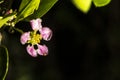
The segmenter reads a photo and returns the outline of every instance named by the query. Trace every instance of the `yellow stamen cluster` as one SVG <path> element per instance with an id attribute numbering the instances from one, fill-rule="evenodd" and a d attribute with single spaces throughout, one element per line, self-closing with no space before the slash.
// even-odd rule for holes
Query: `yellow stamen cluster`
<path id="1" fill-rule="evenodd" d="M 30 36 L 31 36 L 31 39 L 27 42 L 30 43 L 33 45 L 37 45 L 36 44 L 40 43 L 40 42 L 42 38 L 42 36 L 40 34 L 36 33 L 36 31 L 32 32 Z"/>

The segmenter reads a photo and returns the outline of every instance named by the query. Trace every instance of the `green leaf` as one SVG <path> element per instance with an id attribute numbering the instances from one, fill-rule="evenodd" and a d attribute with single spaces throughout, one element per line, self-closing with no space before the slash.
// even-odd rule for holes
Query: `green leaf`
<path id="1" fill-rule="evenodd" d="M 3 46 L 0 46 L 0 80 L 5 80 L 6 75 L 8 71 L 8 68 L 9 60 L 7 48 Z"/>
<path id="2" fill-rule="evenodd" d="M 18 16 L 16 20 L 16 22 L 18 22 L 22 20 L 30 15 L 34 13 L 34 11 L 38 9 L 40 2 L 40 0 L 22 0 L 21 5 L 20 3 L 19 11 L 17 16 Z"/>
<path id="3" fill-rule="evenodd" d="M 33 14 L 26 19 L 28 21 L 35 18 L 40 18 L 41 17 L 49 11 L 54 5 L 58 0 L 41 0 L 41 2 L 37 11 L 33 12 L 35 13 Z"/>
<path id="4" fill-rule="evenodd" d="M 80 10 L 85 13 L 87 13 L 89 10 L 91 6 L 92 0 L 72 0 L 72 3 Z"/>
<path id="5" fill-rule="evenodd" d="M 28 5 L 31 0 L 21 0 L 21 3 L 18 11 L 20 12 L 21 11 Z"/>
<path id="6" fill-rule="evenodd" d="M 101 7 L 106 5 L 110 3 L 111 0 L 93 0 L 93 4 L 94 3 L 96 7 Z"/>
<path id="7" fill-rule="evenodd" d="M 0 16 L 0 28 L 9 20 L 14 16 L 15 16 L 15 13 L 8 15 L 4 17 L 4 18 Z"/>

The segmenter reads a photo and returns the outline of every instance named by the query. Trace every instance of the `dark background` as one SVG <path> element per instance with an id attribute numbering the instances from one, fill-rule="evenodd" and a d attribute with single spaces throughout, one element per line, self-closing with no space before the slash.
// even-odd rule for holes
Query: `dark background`
<path id="1" fill-rule="evenodd" d="M 120 0 L 112 0 L 110 4 L 104 7 L 99 8 L 95 8 L 94 4 L 92 4 L 92 6 L 90 10 L 87 14 L 85 14 L 80 11 L 72 4 L 70 0 L 65 0 L 61 1 L 59 0 L 55 5 L 47 14 L 42 17 L 43 22 L 42 23 L 43 26 L 47 26 L 51 28 L 53 31 L 53 36 L 50 42 L 42 42 L 45 44 L 49 47 L 49 55 L 45 57 L 41 56 L 39 56 L 36 58 L 31 57 L 26 51 L 26 47 L 25 45 L 21 45 L 19 38 L 20 38 L 20 34 L 16 32 L 11 34 L 10 35 L 8 31 L 4 32 L 4 42 L 8 48 L 9 52 L 10 59 L 9 70 L 6 80 L 120 80 Z M 20 22 L 15 26 L 21 28 L 25 31 L 29 30 L 30 25 L 26 22 Z M 14 4 L 13 7 L 14 9 L 17 5 L 17 4 L 14 0 Z"/>

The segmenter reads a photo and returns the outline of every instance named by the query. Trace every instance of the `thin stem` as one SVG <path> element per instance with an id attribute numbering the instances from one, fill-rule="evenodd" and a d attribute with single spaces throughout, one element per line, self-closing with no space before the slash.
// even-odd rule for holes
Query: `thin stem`
<path id="1" fill-rule="evenodd" d="M 23 34 L 24 33 L 21 29 L 13 27 L 14 29 L 15 30 L 20 33 Z"/>

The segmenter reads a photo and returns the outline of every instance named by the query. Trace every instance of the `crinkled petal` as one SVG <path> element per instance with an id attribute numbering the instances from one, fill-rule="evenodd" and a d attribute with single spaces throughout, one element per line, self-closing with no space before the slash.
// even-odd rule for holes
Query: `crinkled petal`
<path id="1" fill-rule="evenodd" d="M 32 56 L 33 57 L 37 57 L 37 53 L 35 49 L 34 50 L 34 46 L 32 46 L 28 45 L 26 49 L 27 49 L 28 54 Z"/>
<path id="2" fill-rule="evenodd" d="M 48 47 L 45 45 L 39 45 L 38 43 L 37 47 L 38 45 L 37 53 L 40 55 L 44 56 L 48 55 Z"/>
<path id="3" fill-rule="evenodd" d="M 31 26 L 33 30 L 38 30 L 42 28 L 41 22 L 43 21 L 39 18 L 36 19 L 34 19 L 30 21 Z"/>
<path id="4" fill-rule="evenodd" d="M 27 42 L 29 39 L 30 41 L 30 32 L 26 32 L 22 34 L 20 40 L 22 44 L 28 43 Z"/>
<path id="5" fill-rule="evenodd" d="M 47 27 L 43 27 L 41 31 L 40 31 L 43 39 L 47 41 L 49 41 L 51 39 L 52 35 L 52 30 L 51 29 Z"/>

